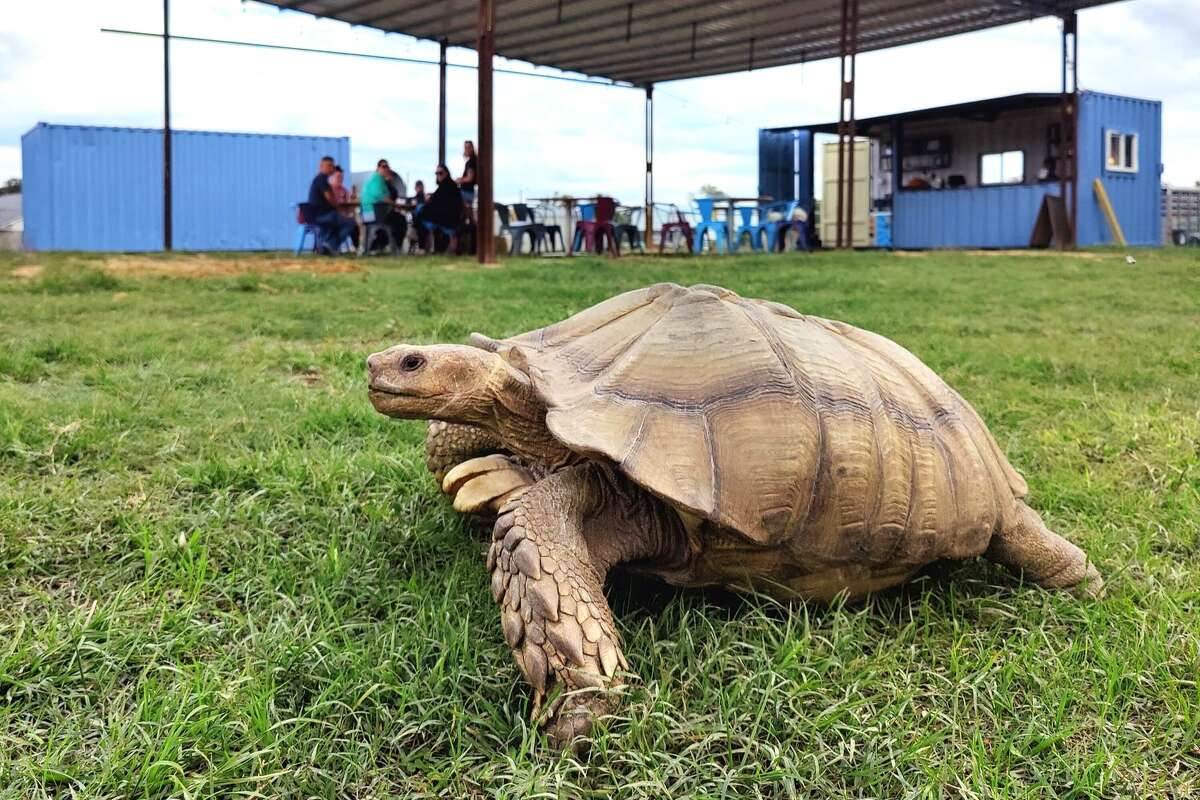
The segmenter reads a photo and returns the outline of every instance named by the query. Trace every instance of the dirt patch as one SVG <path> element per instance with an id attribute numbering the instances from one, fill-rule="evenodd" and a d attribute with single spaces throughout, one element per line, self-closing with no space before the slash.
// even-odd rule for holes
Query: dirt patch
<path id="1" fill-rule="evenodd" d="M 228 277 L 248 274 L 259 275 L 283 273 L 306 273 L 329 274 L 361 272 L 364 268 L 356 261 L 345 258 L 317 258 L 234 257 L 226 258 L 204 255 L 187 255 L 169 258 L 129 256 L 111 256 L 100 262 L 100 267 L 105 273 L 121 277 L 158 276 L 192 278 Z"/>
<path id="2" fill-rule="evenodd" d="M 914 251 L 900 250 L 894 251 L 894 255 L 902 257 L 926 257 L 932 253 L 949 253 L 968 256 L 997 257 L 1060 257 L 1094 261 L 1106 260 L 1117 257 L 1116 255 L 1085 251 L 1069 251 L 1026 249 L 996 250 L 955 250 L 951 249 L 935 251 Z"/>
<path id="3" fill-rule="evenodd" d="M 35 265 L 23 266 L 12 269 L 9 274 L 12 278 L 21 279 L 34 279 L 39 277 L 42 272 L 42 267 Z"/>

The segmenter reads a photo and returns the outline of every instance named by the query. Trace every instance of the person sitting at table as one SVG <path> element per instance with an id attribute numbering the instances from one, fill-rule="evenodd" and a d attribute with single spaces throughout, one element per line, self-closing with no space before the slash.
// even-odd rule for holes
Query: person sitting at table
<path id="1" fill-rule="evenodd" d="M 414 195 L 408 200 L 413 206 L 413 224 L 408 231 L 409 251 L 414 252 L 421 250 L 423 243 L 422 229 L 418 221 L 418 216 L 427 199 L 423 180 L 417 180 L 414 184 Z"/>
<path id="2" fill-rule="evenodd" d="M 386 159 L 380 159 L 377 163 L 377 168 L 364 185 L 360 202 L 364 220 L 369 221 L 381 220 L 389 227 L 397 247 L 404 241 L 408 223 L 403 212 L 394 207 L 398 196 L 389 178 L 394 175 Z M 372 250 L 386 245 L 386 241 L 381 243 L 378 238 L 368 244 Z"/>
<path id="3" fill-rule="evenodd" d="M 440 228 L 450 236 L 449 250 L 457 250 L 457 232 L 464 213 L 464 202 L 462 193 L 456 181 L 450 177 L 449 169 L 443 164 L 439 164 L 435 171 L 437 188 L 414 217 L 414 224 L 418 224 L 431 233 L 436 228 Z"/>
<path id="4" fill-rule="evenodd" d="M 329 177 L 329 182 L 335 206 L 339 214 L 355 222 L 355 227 L 351 230 L 350 239 L 356 251 L 359 243 L 359 231 L 357 223 L 349 207 L 351 200 L 350 192 L 344 187 L 344 171 L 340 165 L 335 165 L 333 173 Z"/>
<path id="5" fill-rule="evenodd" d="M 310 223 L 316 225 L 321 234 L 317 249 L 323 253 L 330 255 L 336 254 L 345 240 L 351 235 L 356 226 L 354 220 L 344 217 L 337 209 L 329 177 L 334 173 L 335 165 L 332 156 L 325 156 L 320 160 L 318 173 L 311 182 L 308 199 Z"/>

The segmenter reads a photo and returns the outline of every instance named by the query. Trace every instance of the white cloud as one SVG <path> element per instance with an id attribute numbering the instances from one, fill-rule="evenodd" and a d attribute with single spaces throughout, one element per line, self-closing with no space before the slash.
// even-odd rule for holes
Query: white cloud
<path id="1" fill-rule="evenodd" d="M 437 67 L 323 55 L 178 42 L 173 45 L 173 121 L 176 127 L 351 136 L 353 168 L 364 169 L 383 155 L 410 178 L 429 177 L 436 157 Z M 101 27 L 161 30 L 161 4 L 154 0 L 128 0 L 119 4 L 70 0 L 53 4 L 22 4 L 4 14 L 7 30 L 0 33 L 0 177 L 20 173 L 19 136 L 38 122 L 161 126 L 161 41 L 99 32 Z M 640 202 L 643 184 L 643 96 L 640 91 L 505 75 L 495 76 L 497 198 L 605 190 L 628 202 Z M 713 183 L 736 195 L 756 191 L 757 128 L 833 120 L 837 107 L 836 63 L 826 62 L 664 84 L 655 89 L 656 198 L 681 202 L 702 183 Z M 1200 19 L 1174 0 L 1134 0 L 1081 12 L 1080 81 L 1087 88 L 1164 100 L 1166 178 L 1181 184 L 1200 177 Z M 859 56 L 857 111 L 864 116 L 1026 91 L 1052 91 L 1058 88 L 1059 39 L 1056 20 L 1039 21 Z M 232 0 L 193 0 L 173 3 L 173 33 L 436 60 L 436 45 Z M 450 69 L 448 131 L 451 168 L 458 168 L 461 140 L 474 137 L 476 100 L 473 70 Z M 451 61 L 471 65 L 474 53 L 452 49 Z"/>

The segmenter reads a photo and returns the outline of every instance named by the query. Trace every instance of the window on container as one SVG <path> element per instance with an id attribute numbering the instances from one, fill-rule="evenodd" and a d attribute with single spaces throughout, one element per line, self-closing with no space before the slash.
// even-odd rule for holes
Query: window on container
<path id="1" fill-rule="evenodd" d="M 1106 133 L 1106 167 L 1107 171 L 1134 173 L 1138 171 L 1138 135 L 1134 133 L 1126 133 L 1109 129 Z"/>
<path id="2" fill-rule="evenodd" d="M 1022 184 L 1025 179 L 1025 165 L 1024 152 L 1020 150 L 982 154 L 980 162 L 980 185 Z"/>

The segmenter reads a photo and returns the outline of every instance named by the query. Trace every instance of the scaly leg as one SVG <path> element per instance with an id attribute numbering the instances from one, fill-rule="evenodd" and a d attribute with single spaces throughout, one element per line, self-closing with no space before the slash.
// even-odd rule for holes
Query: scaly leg
<path id="1" fill-rule="evenodd" d="M 614 564 L 639 559 L 668 556 L 684 539 L 678 519 L 654 499 L 603 468 L 592 465 L 572 467 L 546 477 L 500 509 L 488 558 L 494 599 L 500 604 L 503 632 L 520 669 L 534 690 L 535 714 L 549 690 L 559 683 L 564 692 L 547 712 L 547 733 L 555 744 L 563 747 L 588 731 L 595 717 L 612 711 L 619 700 L 612 690 L 624 683 L 619 671 L 628 668 L 603 591 L 604 577 Z"/>
<path id="2" fill-rule="evenodd" d="M 1038 514 L 1019 500 L 1016 512 L 993 537 L 986 553 L 987 558 L 1020 571 L 1033 582 L 1045 588 L 1072 590 L 1077 596 L 1086 597 L 1102 596 L 1104 583 L 1098 571 L 1081 549 L 1049 529 Z"/>
<path id="3" fill-rule="evenodd" d="M 426 464 L 440 486 L 448 472 L 455 466 L 473 457 L 500 451 L 504 448 L 498 439 L 480 428 L 470 425 L 431 421 L 428 426 L 426 441 Z"/>
<path id="4" fill-rule="evenodd" d="M 484 516 L 489 525 L 502 504 L 513 497 L 518 489 L 531 485 L 543 471 L 536 466 L 521 464 L 511 456 L 503 454 L 503 445 L 497 438 L 480 428 L 470 425 L 433 421 L 429 424 L 426 442 L 427 465 L 443 492 L 454 497 L 454 507 L 459 512 Z"/>

